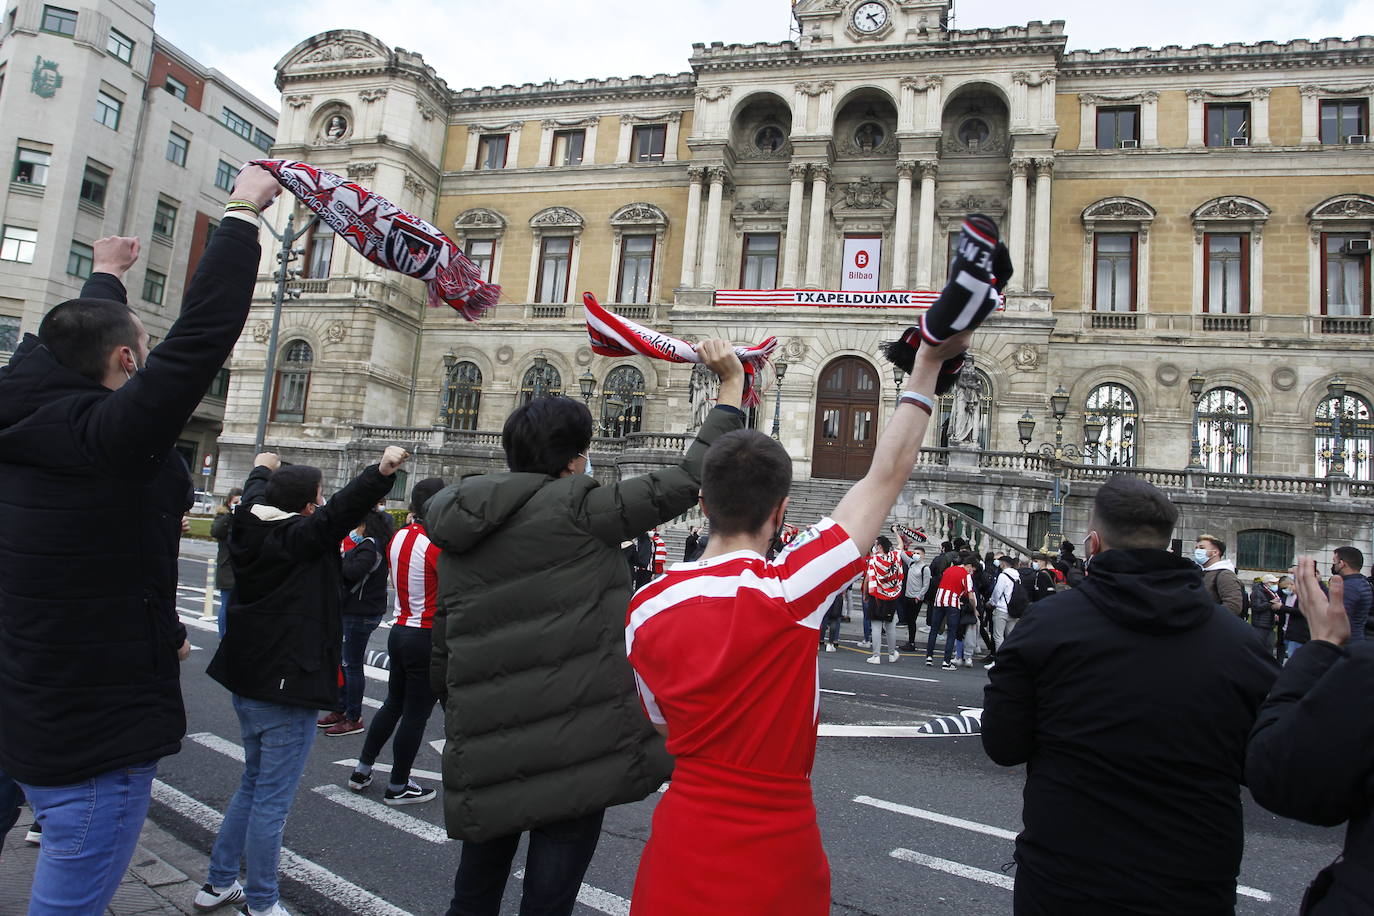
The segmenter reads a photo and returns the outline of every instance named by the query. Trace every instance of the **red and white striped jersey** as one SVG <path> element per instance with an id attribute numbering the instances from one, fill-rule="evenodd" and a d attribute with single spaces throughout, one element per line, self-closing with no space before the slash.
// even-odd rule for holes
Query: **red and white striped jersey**
<path id="1" fill-rule="evenodd" d="M 388 549 L 388 557 L 396 594 L 394 625 L 421 628 L 431 628 L 437 604 L 437 561 L 441 551 L 428 539 L 422 524 L 416 522 L 404 527 L 393 536 Z"/>
<path id="2" fill-rule="evenodd" d="M 753 551 L 739 551 L 706 560 L 671 565 L 663 576 L 640 589 L 631 600 L 626 629 L 626 647 L 646 713 L 653 722 L 668 725 L 668 750 L 676 756 L 695 755 L 753 770 L 800 775 L 809 773 L 814 755 L 819 706 L 819 686 L 816 657 L 817 630 L 833 598 L 864 570 L 866 559 L 841 526 L 827 518 L 800 535 L 771 562 Z"/>
<path id="3" fill-rule="evenodd" d="M 942 573 L 935 599 L 935 605 L 942 607 L 960 607 L 964 596 L 971 594 L 971 580 L 967 569 L 960 565 L 951 565 Z"/>
<path id="4" fill-rule="evenodd" d="M 653 572 L 656 577 L 664 574 L 666 568 L 667 558 L 667 550 L 666 543 L 657 532 L 651 532 L 651 538 L 653 545 Z"/>
<path id="5" fill-rule="evenodd" d="M 896 550 L 885 553 L 877 553 L 869 555 L 866 580 L 868 591 L 876 598 L 884 600 L 892 600 L 897 598 L 901 592 L 902 578 L 902 566 L 899 554 Z"/>

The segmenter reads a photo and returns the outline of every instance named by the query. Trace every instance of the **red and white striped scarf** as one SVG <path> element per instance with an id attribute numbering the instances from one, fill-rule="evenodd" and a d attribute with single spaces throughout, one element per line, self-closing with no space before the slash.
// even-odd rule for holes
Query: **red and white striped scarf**
<path id="1" fill-rule="evenodd" d="M 883 552 L 870 555 L 867 573 L 869 592 L 878 598 L 885 600 L 895 599 L 900 594 L 900 560 L 896 551 Z"/>
<path id="2" fill-rule="evenodd" d="M 653 570 L 655 575 L 663 575 L 666 569 L 667 555 L 667 550 L 666 543 L 656 531 L 651 534 L 654 549 L 653 556 Z"/>
<path id="3" fill-rule="evenodd" d="M 655 331 L 609 311 L 589 292 L 584 294 L 584 307 L 588 334 L 592 351 L 600 355 L 617 357 L 641 355 L 676 363 L 701 363 L 701 358 L 695 347 L 686 341 Z M 744 405 L 754 406 L 759 403 L 758 369 L 769 357 L 778 344 L 777 338 L 770 336 L 755 346 L 735 346 L 735 351 L 742 361 L 745 372 Z"/>
<path id="4" fill-rule="evenodd" d="M 469 321 L 474 321 L 498 302 L 501 287 L 482 281 L 482 270 L 435 226 L 361 186 L 331 172 L 298 161 L 265 159 L 252 162 L 270 171 L 279 182 L 336 233 L 372 263 L 427 282 L 429 306 L 450 305 Z"/>

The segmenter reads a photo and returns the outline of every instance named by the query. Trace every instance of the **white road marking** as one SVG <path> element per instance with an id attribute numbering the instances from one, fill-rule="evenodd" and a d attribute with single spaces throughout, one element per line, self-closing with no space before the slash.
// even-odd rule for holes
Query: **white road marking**
<path id="1" fill-rule="evenodd" d="M 346 911 L 357 916 L 413 916 L 407 912 L 286 848 L 281 848 L 279 868 L 281 873 L 303 884 L 339 905 Z M 224 818 L 215 810 L 160 780 L 153 780 L 152 797 L 160 803 L 209 831 L 218 832 Z"/>
<path id="2" fill-rule="evenodd" d="M 245 760 L 244 749 L 239 745 L 211 733 L 190 733 L 186 737 L 192 741 L 231 758 L 242 764 Z"/>
<path id="3" fill-rule="evenodd" d="M 890 853 L 891 857 L 908 862 L 1009 890 L 1014 889 L 1014 879 L 1010 876 L 927 855 L 899 847 Z"/>
<path id="4" fill-rule="evenodd" d="M 362 697 L 362 704 L 370 708 L 379 709 L 383 706 L 383 702 L 367 696 Z"/>
<path id="5" fill-rule="evenodd" d="M 442 844 L 452 842 L 445 830 L 419 818 L 404 814 L 385 804 L 367 799 L 337 785 L 316 786 L 312 791 L 332 802 L 355 811 L 377 821 L 410 834 L 431 843 Z"/>
<path id="6" fill-rule="evenodd" d="M 1238 894 L 1263 902 L 1272 902 L 1273 899 L 1272 894 L 1261 890 L 1238 884 L 1237 889 Z"/>
<path id="7" fill-rule="evenodd" d="M 818 727 L 818 737 L 932 737 L 929 733 L 921 732 L 919 726 L 877 725 L 843 725 L 822 723 Z"/>
<path id="8" fill-rule="evenodd" d="M 588 907 L 611 916 L 628 916 L 630 909 L 630 901 L 617 895 L 583 883 L 580 887 L 576 900 Z M 525 869 L 521 868 L 512 873 L 512 877 L 523 880 Z"/>
<path id="9" fill-rule="evenodd" d="M 411 775 L 422 778 L 438 781 L 442 781 L 442 775 L 437 772 L 412 768 Z M 360 763 L 357 759 L 341 759 L 333 762 L 337 765 L 343 766 L 353 769 Z M 373 772 L 391 773 L 393 768 L 389 764 L 373 764 Z"/>
<path id="10" fill-rule="evenodd" d="M 853 799 L 854 802 L 888 811 L 947 825 L 1008 840 L 1014 840 L 1018 834 L 1014 831 L 950 816 L 928 810 L 886 801 L 861 794 Z"/>
<path id="11" fill-rule="evenodd" d="M 446 739 L 439 739 L 429 742 L 429 745 L 438 753 L 442 756 L 444 750 Z"/>
<path id="12" fill-rule="evenodd" d="M 850 669 L 831 669 L 835 672 L 840 673 L 845 673 L 868 676 L 873 676 L 922 682 L 935 683 L 939 683 L 939 679 L 920 677 L 888 674 L 872 671 L 866 671 Z"/>
<path id="13" fill-rule="evenodd" d="M 830 689 L 824 688 L 820 688 L 820 692 L 824 694 L 831 694 L 849 696 L 858 696 L 855 692 Z"/>

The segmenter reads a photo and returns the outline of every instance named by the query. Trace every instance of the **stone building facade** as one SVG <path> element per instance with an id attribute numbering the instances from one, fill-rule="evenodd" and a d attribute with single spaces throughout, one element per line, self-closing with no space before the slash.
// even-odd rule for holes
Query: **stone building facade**
<path id="1" fill-rule="evenodd" d="M 143 240 L 142 256 L 125 278 L 130 302 L 155 340 L 164 337 L 178 314 L 183 293 L 214 222 L 219 219 L 241 163 L 261 154 L 273 144 L 277 113 L 218 72 L 195 61 L 156 33 L 153 4 L 144 0 L 127 3 L 88 0 L 83 5 L 35 0 L 8 0 L 0 29 L 0 150 L 12 158 L 0 190 L 0 358 L 5 360 L 25 332 L 36 332 L 43 315 L 56 303 L 77 295 L 91 268 L 91 243 L 108 235 L 137 235 Z M 177 446 L 192 468 L 203 468 L 207 456 L 214 471 L 229 381 L 227 367 L 182 434 Z"/>
<path id="2" fill-rule="evenodd" d="M 589 398 L 611 473 L 668 455 L 701 401 L 690 367 L 592 355 L 578 306 L 583 289 L 626 316 L 691 340 L 718 334 L 743 342 L 778 334 L 786 370 L 751 420 L 787 445 L 803 481 L 857 477 L 897 391 L 877 352 L 944 283 L 950 243 L 965 212 L 985 211 L 1001 224 L 1016 266 L 1006 303 L 977 338 L 977 441 L 945 451 L 943 437 L 913 474 L 912 493 L 931 492 L 1019 540 L 1043 541 L 1057 468 L 1071 534 L 1106 468 L 1132 466 L 1175 491 L 1189 508 L 1183 537 L 1216 528 L 1273 568 L 1281 551 L 1370 542 L 1372 368 L 1369 240 L 1374 229 L 1374 156 L 1366 142 L 1374 93 L 1374 38 L 1070 53 L 1063 21 L 961 31 L 950 28 L 944 0 L 801 0 L 795 40 L 751 45 L 696 44 L 684 74 L 456 90 L 418 57 L 359 32 L 331 31 L 302 41 L 277 64 L 284 112 L 274 153 L 353 176 L 448 231 L 505 288 L 500 306 L 475 326 L 446 310 L 425 310 L 419 284 L 378 270 L 324 234 L 309 240 L 299 299 L 284 308 L 267 439 L 344 477 L 370 446 L 389 437 L 421 444 L 436 469 L 488 466 L 503 417 L 524 398 L 551 390 Z M 248 468 L 271 316 L 265 275 L 250 329 L 237 351 L 222 448 L 237 471 Z M 1065 395 L 1059 459 L 1036 453 L 1055 440 L 1052 393 Z"/>

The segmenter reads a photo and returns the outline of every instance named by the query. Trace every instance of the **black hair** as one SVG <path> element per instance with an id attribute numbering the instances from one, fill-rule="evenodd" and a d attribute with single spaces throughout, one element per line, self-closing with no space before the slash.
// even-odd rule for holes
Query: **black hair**
<path id="1" fill-rule="evenodd" d="M 1062 553 L 1072 555 L 1075 551 L 1074 545 L 1071 541 L 1065 540 L 1061 542 L 1060 551 Z"/>
<path id="2" fill-rule="evenodd" d="M 876 543 L 884 553 L 890 552 L 892 549 L 891 541 L 886 537 L 881 535 L 876 538 Z"/>
<path id="3" fill-rule="evenodd" d="M 267 485 L 264 497 L 265 503 L 286 512 L 300 512 L 308 505 L 313 504 L 318 494 L 322 479 L 322 473 L 318 468 L 302 465 L 289 465 L 278 468 L 272 475 Z"/>
<path id="4" fill-rule="evenodd" d="M 957 551 L 965 551 L 968 547 L 968 543 L 964 538 L 956 537 L 953 541 L 953 549 Z"/>
<path id="5" fill-rule="evenodd" d="M 978 565 L 978 560 L 976 555 L 969 551 L 964 550 L 959 553 L 957 565 Z"/>
<path id="6" fill-rule="evenodd" d="M 135 314 L 127 305 L 112 300 L 93 298 L 80 298 L 66 301 L 56 306 L 46 314 L 39 326 L 38 338 L 60 364 L 95 382 L 102 382 L 107 373 L 110 354 L 117 347 L 128 346 L 137 354 L 139 341 Z"/>
<path id="7" fill-rule="evenodd" d="M 997 561 L 993 551 L 988 551 L 984 556 L 983 561 L 985 566 L 991 566 Z"/>
<path id="8" fill-rule="evenodd" d="M 227 508 L 235 496 L 242 496 L 243 492 L 243 488 L 235 487 L 230 489 L 225 497 L 223 505 Z"/>
<path id="9" fill-rule="evenodd" d="M 741 429 L 729 432 L 715 441 L 708 450 L 704 460 L 701 491 L 713 535 L 724 536 L 751 534 L 758 531 L 768 520 L 769 516 L 789 494 L 792 478 L 792 462 L 786 450 L 775 440 L 755 430 Z"/>
<path id="10" fill-rule="evenodd" d="M 1359 549 L 1353 546 L 1343 546 L 1334 549 L 1334 554 L 1351 569 L 1357 572 L 1363 568 L 1364 564 L 1364 555 Z"/>
<path id="11" fill-rule="evenodd" d="M 394 532 L 394 525 L 391 516 L 386 512 L 372 508 L 363 520 L 364 530 L 364 536 L 374 539 L 382 550 L 386 549 Z"/>
<path id="12" fill-rule="evenodd" d="M 1091 525 L 1097 529 L 1108 546 L 1114 548 L 1145 548 L 1166 549 L 1179 515 L 1179 510 L 1160 489 L 1142 479 L 1119 474 L 1112 477 L 1100 487 L 1094 498 Z"/>
<path id="13" fill-rule="evenodd" d="M 502 439 L 508 465 L 511 471 L 543 474 L 557 478 L 571 461 L 590 446 L 593 429 L 592 417 L 587 405 L 573 399 L 561 396 L 546 396 L 533 399 L 515 410 L 507 419 L 503 428 Z"/>
<path id="14" fill-rule="evenodd" d="M 444 479 L 435 477 L 424 479 L 415 484 L 412 490 L 409 508 L 415 519 L 420 521 L 424 519 L 426 510 L 432 498 L 446 486 Z"/>
<path id="15" fill-rule="evenodd" d="M 944 554 L 952 551 L 953 547 L 950 541 L 942 541 L 941 544 L 941 550 Z"/>

